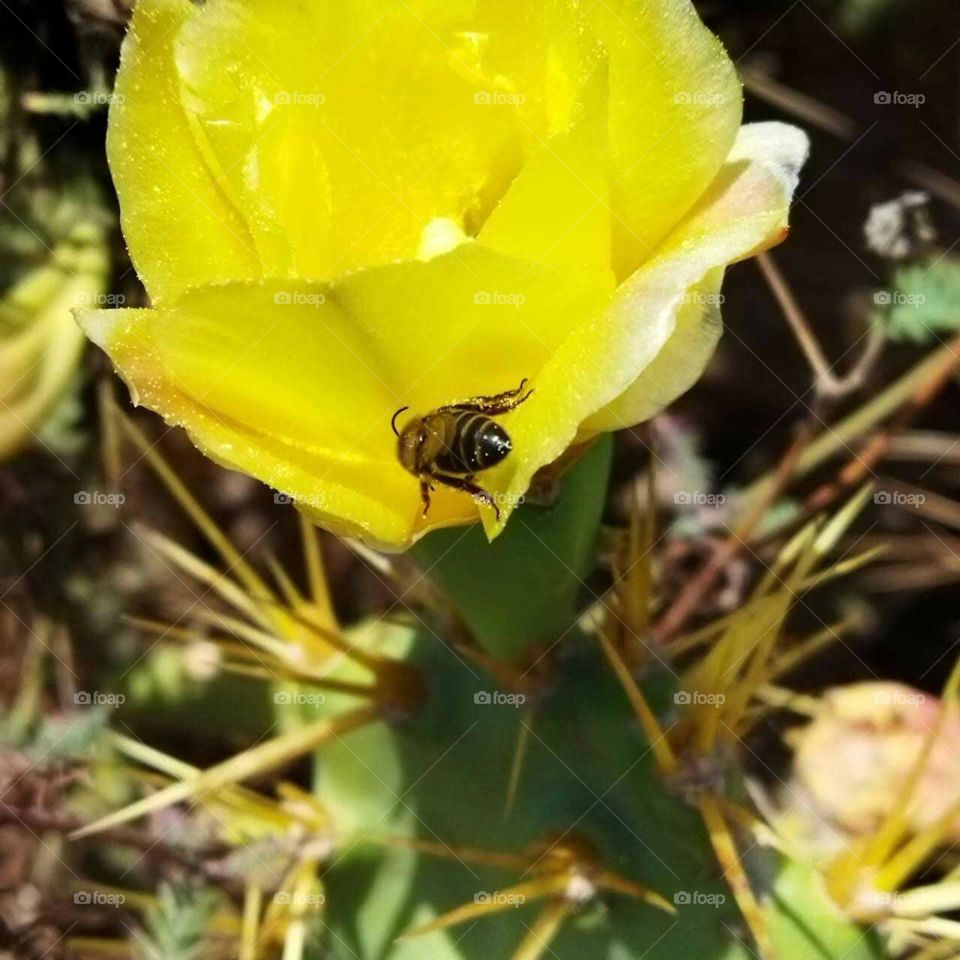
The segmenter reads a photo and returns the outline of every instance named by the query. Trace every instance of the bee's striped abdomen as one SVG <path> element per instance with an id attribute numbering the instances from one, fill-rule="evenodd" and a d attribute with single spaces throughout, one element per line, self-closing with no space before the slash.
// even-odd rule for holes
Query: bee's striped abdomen
<path id="1" fill-rule="evenodd" d="M 439 484 L 469 495 L 492 510 L 499 521 L 501 513 L 494 496 L 475 481 L 475 475 L 497 465 L 507 457 L 513 447 L 510 436 L 492 417 L 508 413 L 528 399 L 534 390 L 523 391 L 527 381 L 525 377 L 516 389 L 444 405 L 425 415 L 412 417 L 401 431 L 397 429 L 397 417 L 410 407 L 404 406 L 395 411 L 390 425 L 397 438 L 397 454 L 402 467 L 419 479 L 422 514 L 426 518 L 430 507 L 431 494 Z"/>
<path id="2" fill-rule="evenodd" d="M 437 467 L 446 472 L 460 474 L 473 474 L 488 469 L 503 460 L 511 450 L 511 441 L 505 430 L 488 416 L 469 410 L 449 410 L 450 427 L 445 448 L 436 460 Z"/>

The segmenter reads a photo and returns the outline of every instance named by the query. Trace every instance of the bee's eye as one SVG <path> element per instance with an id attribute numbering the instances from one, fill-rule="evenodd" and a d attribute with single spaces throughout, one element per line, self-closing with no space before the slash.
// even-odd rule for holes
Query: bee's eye
<path id="1" fill-rule="evenodd" d="M 425 429 L 422 428 L 418 431 L 417 438 L 419 444 L 424 444 L 427 437 Z"/>

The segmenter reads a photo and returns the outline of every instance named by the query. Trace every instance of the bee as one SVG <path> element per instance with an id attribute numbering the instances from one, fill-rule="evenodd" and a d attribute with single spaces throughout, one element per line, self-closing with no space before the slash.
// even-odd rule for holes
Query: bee
<path id="1" fill-rule="evenodd" d="M 398 459 L 407 471 L 419 478 L 424 518 L 429 513 L 430 494 L 438 483 L 467 493 L 493 509 L 498 520 L 500 511 L 492 496 L 475 482 L 476 475 L 502 462 L 512 450 L 512 442 L 506 430 L 491 418 L 507 413 L 526 401 L 534 391 L 524 389 L 528 381 L 525 377 L 516 389 L 493 395 L 476 397 L 443 406 L 425 415 L 412 418 L 402 430 L 397 429 L 397 419 L 409 406 L 400 407 L 393 415 L 391 426 L 398 439 Z"/>

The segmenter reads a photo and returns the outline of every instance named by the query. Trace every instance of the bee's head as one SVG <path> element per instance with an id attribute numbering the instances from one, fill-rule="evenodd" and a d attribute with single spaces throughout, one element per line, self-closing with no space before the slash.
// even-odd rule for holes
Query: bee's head
<path id="1" fill-rule="evenodd" d="M 425 426 L 420 418 L 415 418 L 399 433 L 398 442 L 398 457 L 403 467 L 411 473 L 418 474 L 420 469 L 421 451 L 426 441 L 427 437 Z"/>
<path id="2" fill-rule="evenodd" d="M 394 414 L 390 425 L 398 439 L 397 447 L 398 457 L 403 467 L 410 472 L 415 474 L 419 473 L 421 457 L 420 452 L 426 440 L 426 426 L 422 418 L 414 417 L 399 431 L 397 427 L 397 419 L 409 407 L 401 407 Z"/>

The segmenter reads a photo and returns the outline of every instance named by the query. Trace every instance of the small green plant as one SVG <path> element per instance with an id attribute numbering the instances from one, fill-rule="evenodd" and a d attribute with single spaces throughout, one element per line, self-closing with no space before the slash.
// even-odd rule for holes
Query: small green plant
<path id="1" fill-rule="evenodd" d="M 142 933 L 135 939 L 136 960 L 198 960 L 209 955 L 205 948 L 205 942 L 218 899 L 214 892 L 187 886 L 178 888 L 165 884 L 158 889 L 156 901 L 146 912 Z"/>

